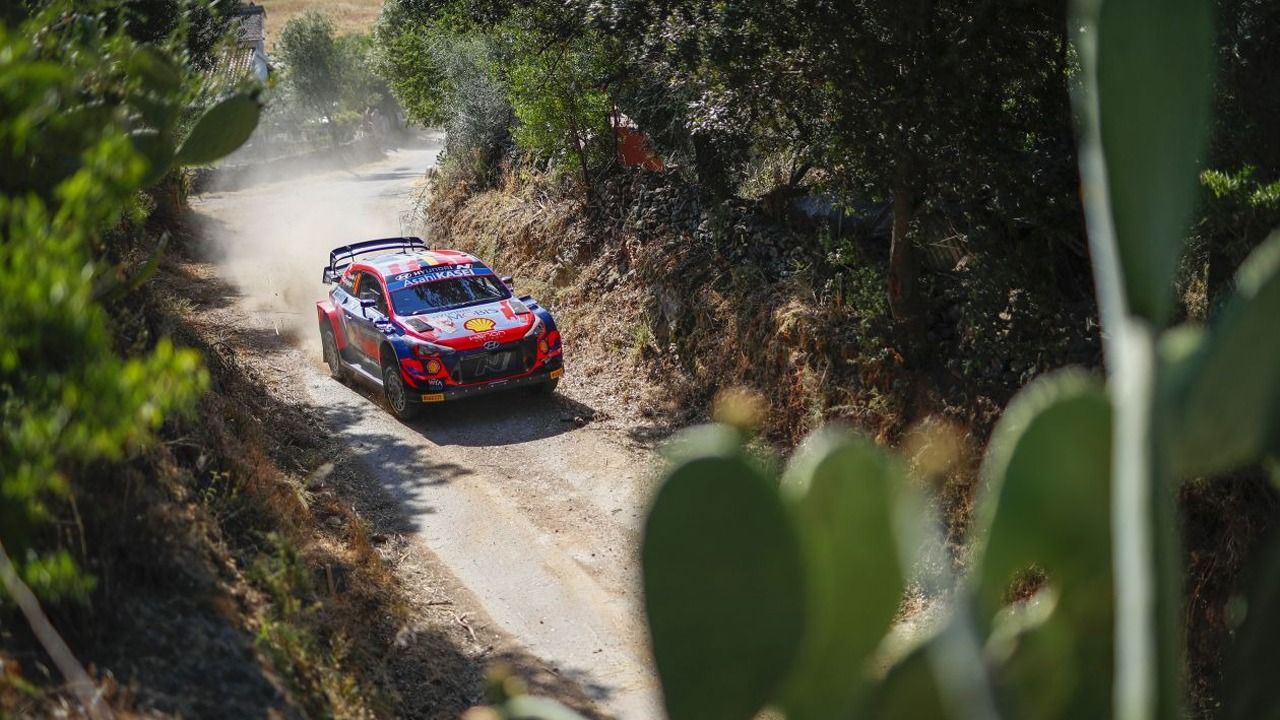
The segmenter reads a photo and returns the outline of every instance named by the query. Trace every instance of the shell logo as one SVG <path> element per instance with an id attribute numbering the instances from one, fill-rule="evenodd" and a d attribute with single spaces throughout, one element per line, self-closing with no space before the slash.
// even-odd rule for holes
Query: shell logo
<path id="1" fill-rule="evenodd" d="M 462 326 L 466 329 L 477 333 L 484 332 L 494 329 L 496 323 L 491 319 L 482 317 L 478 317 L 467 320 Z"/>

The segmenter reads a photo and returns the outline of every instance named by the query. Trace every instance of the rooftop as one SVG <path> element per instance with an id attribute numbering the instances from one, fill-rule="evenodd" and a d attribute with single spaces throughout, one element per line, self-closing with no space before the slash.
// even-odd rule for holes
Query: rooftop
<path id="1" fill-rule="evenodd" d="M 237 35 L 237 42 L 241 47 L 257 45 L 265 40 L 265 22 L 266 12 L 263 6 L 251 3 L 237 7 L 232 14 L 238 24 Z"/>

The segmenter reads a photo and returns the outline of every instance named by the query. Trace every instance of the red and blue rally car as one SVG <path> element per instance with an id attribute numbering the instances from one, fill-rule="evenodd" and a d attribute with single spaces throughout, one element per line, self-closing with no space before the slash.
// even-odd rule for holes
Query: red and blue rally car
<path id="1" fill-rule="evenodd" d="M 552 315 L 529 296 L 514 297 L 511 277 L 499 277 L 476 257 L 456 250 L 430 249 L 420 238 L 409 237 L 372 240 L 334 248 L 323 271 L 323 282 L 334 285 L 327 300 L 316 303 L 324 359 L 335 379 L 354 377 L 382 387 L 389 408 L 402 420 L 416 415 L 423 405 L 517 387 L 528 387 L 551 394 L 563 372 L 561 339 Z"/>

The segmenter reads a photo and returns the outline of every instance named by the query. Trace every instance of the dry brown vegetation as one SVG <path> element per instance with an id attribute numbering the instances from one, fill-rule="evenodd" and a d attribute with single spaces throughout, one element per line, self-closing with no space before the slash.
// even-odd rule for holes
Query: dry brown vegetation
<path id="1" fill-rule="evenodd" d="M 946 402 L 925 378 L 910 396 L 899 391 L 908 376 L 902 358 L 886 339 L 888 331 L 849 295 L 827 302 L 811 273 L 797 272 L 779 280 L 750 260 L 725 262 L 721 249 L 664 225 L 651 229 L 584 210 L 581 199 L 535 184 L 469 195 L 464 186 L 444 186 L 432 200 L 428 233 L 435 243 L 468 250 L 518 275 L 520 286 L 554 309 L 565 334 L 573 374 L 582 374 L 612 409 L 650 420 L 665 428 L 703 420 L 717 391 L 743 384 L 763 394 L 769 402 L 767 433 L 779 446 L 792 447 L 809 432 L 834 419 L 849 423 L 886 442 L 897 442 L 906 428 L 929 415 L 944 414 L 960 426 L 987 430 L 1003 401 L 980 395 L 962 406 Z M 655 181 L 637 176 L 619 180 L 603 192 L 618 195 L 605 204 L 625 216 L 636 194 Z"/>
<path id="2" fill-rule="evenodd" d="M 395 567 L 408 554 L 401 537 L 364 508 L 368 498 L 354 495 L 350 454 L 329 438 L 320 417 L 306 406 L 282 401 L 263 374 L 263 358 L 290 339 L 226 323 L 236 294 L 209 265 L 167 260 L 165 269 L 127 307 L 117 308 L 117 332 L 124 349 L 145 347 L 162 335 L 203 352 L 213 385 L 193 414 L 169 421 L 159 445 L 122 465 L 96 467 L 76 484 L 76 524 L 67 537 L 85 550 L 79 562 L 99 580 L 89 605 L 47 608 L 118 714 L 151 717 L 456 717 L 481 698 L 483 662 L 468 633 L 447 613 L 436 613 L 406 591 Z M 79 712 L 23 626 L 0 627 L 0 716 L 31 717 Z"/>
<path id="3" fill-rule="evenodd" d="M 278 38 L 281 30 L 289 19 L 302 13 L 309 9 L 317 9 L 326 14 L 334 23 L 339 35 L 367 32 L 371 30 L 378 17 L 382 4 L 382 0 L 258 0 L 258 3 L 266 8 L 266 22 L 267 44 L 269 50 Z"/>

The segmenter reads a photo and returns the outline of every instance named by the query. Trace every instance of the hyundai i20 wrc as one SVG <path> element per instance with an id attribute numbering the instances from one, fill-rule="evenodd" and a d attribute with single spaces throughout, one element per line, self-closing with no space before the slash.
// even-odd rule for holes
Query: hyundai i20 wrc
<path id="1" fill-rule="evenodd" d="M 519 387 L 552 393 L 563 373 L 562 343 L 552 315 L 529 296 L 516 297 L 511 291 L 511 277 L 500 277 L 474 256 L 455 250 L 431 249 L 418 237 L 376 239 L 333 249 L 323 273 L 323 282 L 334 285 L 326 300 L 316 303 L 324 360 L 335 379 L 355 378 L 382 388 L 388 407 L 402 420 L 415 416 L 424 405 Z"/>

